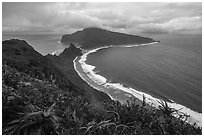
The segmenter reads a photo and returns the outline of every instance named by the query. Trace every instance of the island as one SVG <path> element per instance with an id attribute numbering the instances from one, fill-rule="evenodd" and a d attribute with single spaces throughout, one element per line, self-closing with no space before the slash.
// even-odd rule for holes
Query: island
<path id="1" fill-rule="evenodd" d="M 115 45 L 121 45 L 140 44 L 156 42 L 154 40 L 150 38 L 133 35 L 122 33 L 109 31 L 104 29 L 96 28 L 92 27 L 90 28 L 86 28 L 80 31 L 75 32 L 75 33 L 63 35 L 60 41 L 66 45 L 67 44 L 73 43 L 80 46 L 81 48 L 86 49 L 91 49 L 100 47 L 104 46 Z"/>

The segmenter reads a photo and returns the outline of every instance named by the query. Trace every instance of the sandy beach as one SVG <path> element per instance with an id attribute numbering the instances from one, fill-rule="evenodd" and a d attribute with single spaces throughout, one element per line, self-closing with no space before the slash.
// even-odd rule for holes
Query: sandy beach
<path id="1" fill-rule="evenodd" d="M 145 96 L 145 100 L 148 105 L 158 108 L 160 99 L 154 97 L 141 91 L 139 91 L 130 87 L 128 87 L 120 83 L 111 83 L 111 81 L 109 81 L 104 77 L 98 74 L 94 71 L 95 67 L 86 63 L 87 56 L 92 53 L 96 52 L 101 49 L 108 48 L 113 48 L 117 46 L 105 46 L 107 47 L 103 47 L 87 51 L 80 57 L 76 57 L 73 61 L 74 65 L 74 68 L 80 77 L 85 81 L 92 87 L 107 94 L 108 94 L 111 99 L 116 100 L 122 103 L 122 104 L 127 103 L 127 100 L 132 100 L 130 99 L 134 98 L 137 104 L 142 104 L 143 96 Z M 202 114 L 194 111 L 186 107 L 179 104 L 178 104 L 172 100 L 171 102 L 167 102 L 168 105 L 173 108 L 177 109 L 181 109 L 180 111 L 187 114 L 191 116 L 188 120 L 189 121 L 187 122 L 192 124 L 196 122 L 198 126 L 202 126 Z M 158 42 L 152 42 L 154 43 L 150 43 L 138 45 L 132 45 L 133 46 L 146 46 L 150 45 L 153 46 Z M 130 45 L 123 45 L 119 47 L 130 47 L 132 46 Z"/>

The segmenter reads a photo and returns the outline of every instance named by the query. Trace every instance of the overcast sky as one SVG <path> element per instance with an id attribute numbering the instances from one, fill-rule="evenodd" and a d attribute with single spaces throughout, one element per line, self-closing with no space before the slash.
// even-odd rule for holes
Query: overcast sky
<path id="1" fill-rule="evenodd" d="M 56 33 L 60 34 L 69 33 L 88 27 L 98 27 L 106 29 L 115 31 L 128 33 L 133 34 L 140 34 L 138 33 L 149 34 L 179 33 L 186 34 L 202 34 L 202 3 L 117 3 L 57 3 L 5 3 L 5 1 L 2 5 L 2 28 L 3 32 L 10 33 L 28 34 L 51 33 Z"/>

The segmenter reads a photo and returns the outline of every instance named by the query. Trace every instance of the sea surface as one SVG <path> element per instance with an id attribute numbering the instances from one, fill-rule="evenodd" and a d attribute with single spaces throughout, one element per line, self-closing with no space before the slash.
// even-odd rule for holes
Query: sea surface
<path id="1" fill-rule="evenodd" d="M 89 55 L 88 54 L 87 63 L 96 67 L 95 71 L 114 83 L 121 83 L 125 85 L 145 92 L 155 97 L 167 100 L 172 100 L 178 103 L 186 106 L 198 112 L 202 112 L 202 40 L 201 36 L 185 36 L 166 36 L 169 38 L 155 38 L 162 41 L 160 43 L 148 46 L 131 47 L 129 48 L 125 47 L 121 48 L 108 48 L 99 50 L 96 52 Z"/>
<path id="2" fill-rule="evenodd" d="M 91 85 L 96 88 L 107 93 L 115 99 L 124 101 L 122 97 L 127 98 L 127 94 L 123 94 L 119 92 L 123 97 L 116 95 L 117 90 L 125 92 L 134 96 L 142 100 L 142 95 L 146 96 L 148 101 L 158 105 L 158 99 L 167 101 L 170 106 L 180 110 L 192 116 L 191 123 L 195 122 L 201 125 L 202 121 L 202 49 L 202 35 L 154 35 L 150 37 L 156 40 L 160 40 L 160 42 L 148 45 L 122 45 L 119 47 L 114 46 L 95 49 L 91 51 L 86 52 L 82 57 L 75 60 L 75 67 L 81 77 Z M 81 66 L 81 71 L 79 68 L 79 63 Z M 113 89 L 111 90 L 107 91 L 109 89 Z"/>

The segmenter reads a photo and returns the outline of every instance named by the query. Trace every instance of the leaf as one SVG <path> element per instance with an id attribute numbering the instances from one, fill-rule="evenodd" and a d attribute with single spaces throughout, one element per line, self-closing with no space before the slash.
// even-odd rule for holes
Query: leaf
<path id="1" fill-rule="evenodd" d="M 18 120 L 14 120 L 7 124 L 7 125 L 11 125 L 19 123 L 21 119 L 16 119 Z"/>
<path id="2" fill-rule="evenodd" d="M 87 133 L 93 126 L 89 126 L 85 132 L 86 135 Z"/>
<path id="3" fill-rule="evenodd" d="M 46 112 L 47 112 L 47 115 L 50 115 L 53 110 L 54 107 L 56 103 L 53 103 L 52 106 L 50 106 Z"/>
<path id="4" fill-rule="evenodd" d="M 26 123 L 19 127 L 18 131 L 19 135 L 22 129 L 23 130 L 25 128 L 29 128 L 29 126 L 34 125 L 38 122 L 35 121 L 30 121 Z M 35 128 L 33 127 L 31 128 L 29 129 L 31 129 Z"/>

